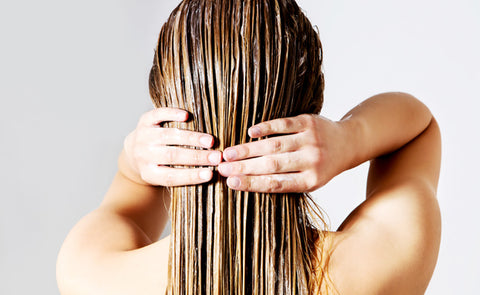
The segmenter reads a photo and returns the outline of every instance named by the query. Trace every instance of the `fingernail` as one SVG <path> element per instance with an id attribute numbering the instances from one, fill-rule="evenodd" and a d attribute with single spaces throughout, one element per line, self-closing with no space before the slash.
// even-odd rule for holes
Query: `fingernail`
<path id="1" fill-rule="evenodd" d="M 203 180 L 210 180 L 212 176 L 212 172 L 211 171 L 207 169 L 208 170 L 203 170 L 199 173 L 199 177 Z"/>
<path id="2" fill-rule="evenodd" d="M 235 159 L 237 156 L 237 151 L 234 149 L 228 149 L 224 151 L 224 156 L 225 160 L 235 160 Z"/>
<path id="3" fill-rule="evenodd" d="M 256 137 L 260 135 L 260 128 L 259 128 L 255 126 L 253 127 L 251 127 L 248 131 L 250 137 Z"/>
<path id="4" fill-rule="evenodd" d="M 222 157 L 220 152 L 213 152 L 208 155 L 208 159 L 210 163 L 216 165 L 220 163 L 221 161 L 221 157 Z"/>
<path id="5" fill-rule="evenodd" d="M 232 172 L 232 168 L 230 164 L 220 164 L 218 168 L 220 173 L 224 176 L 228 177 Z"/>
<path id="6" fill-rule="evenodd" d="M 227 185 L 232 188 L 238 188 L 240 185 L 240 179 L 237 177 L 231 177 L 227 179 Z"/>
<path id="7" fill-rule="evenodd" d="M 208 148 L 212 146 L 213 144 L 213 138 L 210 136 L 202 136 L 200 139 L 200 143 L 204 146 Z"/>

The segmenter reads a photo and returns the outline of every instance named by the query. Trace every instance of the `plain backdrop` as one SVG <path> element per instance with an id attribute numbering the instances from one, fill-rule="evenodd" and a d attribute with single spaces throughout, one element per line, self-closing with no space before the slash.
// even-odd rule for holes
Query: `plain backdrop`
<path id="1" fill-rule="evenodd" d="M 140 115 L 152 107 L 148 96 L 147 79 L 159 30 L 178 1 L 128 0 L 81 1 L 47 0 L 21 0 L 0 2 L 0 294 L 58 294 L 55 279 L 55 265 L 57 253 L 67 233 L 81 217 L 98 206 L 116 170 L 116 161 L 125 136 L 134 128 Z M 305 0 L 299 2 L 313 24 L 317 25 L 324 48 L 324 69 L 326 77 L 324 116 L 337 120 L 348 110 L 373 94 L 386 91 L 405 91 L 417 96 L 430 108 L 440 124 L 443 141 L 443 160 L 438 196 L 442 212 L 443 234 L 439 260 L 427 294 L 478 294 L 480 287 L 479 173 L 480 127 L 478 115 L 480 104 L 480 0 L 438 1 L 394 1 L 372 0 L 361 1 Z M 327 211 L 333 229 L 364 199 L 367 163 L 340 176 L 314 194 L 316 201 Z"/>

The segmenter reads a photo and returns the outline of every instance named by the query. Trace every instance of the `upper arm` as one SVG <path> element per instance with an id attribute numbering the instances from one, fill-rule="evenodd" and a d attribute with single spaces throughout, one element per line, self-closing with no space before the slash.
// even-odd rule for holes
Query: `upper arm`
<path id="1" fill-rule="evenodd" d="M 62 294 L 133 294 L 135 288 L 147 288 L 158 291 L 165 284 L 166 264 L 168 256 L 168 240 L 157 241 L 167 221 L 170 198 L 167 188 L 137 184 L 118 171 L 100 207 L 83 218 L 75 226 L 68 235 L 61 248 L 57 262 L 57 281 Z M 142 289 L 141 294 L 155 294 Z"/>
<path id="2" fill-rule="evenodd" d="M 439 128 L 436 120 L 432 118 L 431 123 L 420 135 L 398 150 L 371 161 L 367 186 L 367 200 L 351 213 L 339 229 L 340 233 L 331 257 L 332 277 L 341 294 L 423 294 L 429 282 L 435 266 L 440 242 L 440 216 L 436 193 L 440 167 L 441 143 Z"/>
<path id="3" fill-rule="evenodd" d="M 57 281 L 61 294 L 137 294 L 158 294 L 159 290 L 164 290 L 166 285 L 166 268 L 168 264 L 168 250 L 169 238 L 156 242 L 167 217 L 166 213 L 168 205 L 163 203 L 161 192 L 152 187 L 133 186 L 118 173 L 101 207 L 81 219 L 71 231 L 64 242 L 57 259 Z M 142 192 L 137 190 L 147 190 L 148 193 Z"/>
<path id="4" fill-rule="evenodd" d="M 166 287 L 167 277 L 169 236 L 154 243 L 129 219 L 102 209 L 97 209 L 86 216 L 72 229 L 61 248 L 57 261 L 57 283 L 61 294 L 69 295 L 122 294 L 157 294 Z"/>
<path id="5" fill-rule="evenodd" d="M 402 148 L 394 152 L 372 160 L 371 162 L 367 184 L 367 198 L 382 190 L 410 180 L 422 182 L 424 189 L 430 189 L 435 195 L 439 177 L 441 154 L 441 138 L 438 124 L 433 116 L 431 121 L 427 128 L 419 135 Z"/>

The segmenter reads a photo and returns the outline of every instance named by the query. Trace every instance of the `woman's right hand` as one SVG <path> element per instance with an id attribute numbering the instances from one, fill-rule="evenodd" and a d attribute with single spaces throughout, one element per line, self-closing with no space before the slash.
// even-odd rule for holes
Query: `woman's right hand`
<path id="1" fill-rule="evenodd" d="M 221 162 L 222 156 L 220 151 L 202 150 L 179 147 L 177 146 L 188 146 L 209 149 L 214 145 L 214 139 L 212 135 L 173 128 L 162 128 L 160 123 L 171 121 L 185 122 L 188 118 L 188 111 L 174 108 L 156 108 L 142 115 L 135 130 L 128 135 L 124 142 L 125 165 L 120 165 L 120 171 L 130 179 L 141 184 L 159 186 L 179 186 L 200 184 L 211 180 L 213 173 L 209 168 L 172 168 L 165 165 L 206 166 L 216 166 Z"/>

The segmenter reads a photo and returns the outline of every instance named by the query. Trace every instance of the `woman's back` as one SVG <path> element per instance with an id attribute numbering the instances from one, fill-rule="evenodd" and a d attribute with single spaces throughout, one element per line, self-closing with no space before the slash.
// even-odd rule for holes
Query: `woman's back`
<path id="1" fill-rule="evenodd" d="M 322 294 L 332 293 L 333 288 L 340 294 L 423 294 L 431 277 L 437 259 L 440 236 L 440 220 L 438 204 L 435 196 L 440 162 L 440 135 L 438 125 L 433 118 L 427 128 L 414 139 L 399 149 L 385 156 L 373 159 L 370 167 L 366 201 L 350 214 L 337 231 L 329 232 L 319 244 L 319 249 L 331 249 L 328 254 L 321 250 L 314 253 L 312 259 L 324 265 L 315 265 L 328 273 L 326 283 L 322 285 Z M 167 283 L 168 263 L 155 263 L 165 258 L 170 240 L 169 236 L 160 242 L 154 250 L 145 255 L 145 263 L 152 263 L 152 267 L 158 267 L 153 273 L 160 274 L 160 294 Z M 323 272 L 317 272 L 318 280 L 325 280 Z M 363 108 L 367 108 L 375 102 L 363 102 Z M 157 290 L 151 294 L 159 294 Z M 351 165 L 357 164 L 352 161 Z"/>
<path id="2" fill-rule="evenodd" d="M 435 193 L 438 177 L 440 148 L 438 128 L 428 109 L 414 97 L 400 93 L 389 93 L 372 97 L 346 114 L 342 120 L 334 122 L 317 115 L 323 104 L 322 48 L 318 36 L 294 1 L 191 1 L 180 2 L 161 31 L 150 76 L 150 93 L 157 109 L 142 116 L 137 129 L 125 140 L 125 150 L 119 159 L 119 171 L 101 206 L 77 225 L 67 239 L 59 257 L 59 284 L 65 294 L 152 294 L 166 289 L 169 294 L 310 294 L 320 287 L 323 293 L 372 294 L 418 293 L 425 289 L 434 266 L 438 250 L 439 224 Z M 325 185 L 333 177 L 370 159 L 367 200 L 351 214 L 337 232 L 325 232 L 319 215 L 306 193 Z M 172 223 L 172 237 L 156 242 L 170 216 Z M 191 167 L 218 166 L 213 172 L 206 168 L 184 169 Z"/>

